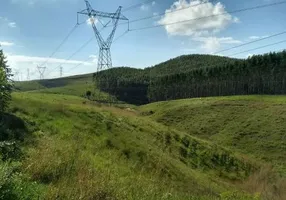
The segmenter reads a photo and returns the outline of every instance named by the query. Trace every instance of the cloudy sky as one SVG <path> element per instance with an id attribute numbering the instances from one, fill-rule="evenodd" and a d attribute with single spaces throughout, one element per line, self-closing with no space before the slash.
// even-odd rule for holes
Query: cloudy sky
<path id="1" fill-rule="evenodd" d="M 122 12 L 131 21 L 130 26 L 131 31 L 114 42 L 111 52 L 114 66 L 127 66 L 139 68 L 144 68 L 183 54 L 212 54 L 236 46 L 278 33 L 286 31 L 285 19 L 286 1 L 279 0 L 175 0 L 155 0 Z M 91 39 L 94 35 L 90 22 L 84 15 L 78 19 L 82 24 L 76 27 L 70 36 L 56 52 L 52 54 L 75 25 L 77 21 L 77 12 L 85 9 L 84 0 L 2 0 L 0 8 L 0 44 L 3 49 L 14 72 L 18 72 L 14 79 L 26 80 L 28 68 L 31 80 L 39 78 L 38 65 L 46 67 L 45 74 L 46 79 L 60 76 L 60 68 L 63 67 L 63 76 L 95 72 L 97 67 L 98 44 L 95 38 Z M 280 50 L 286 47 L 286 42 L 260 49 L 239 54 L 237 53 L 285 40 L 286 33 L 278 36 L 220 53 L 220 55 L 230 56 L 236 53 L 235 57 L 245 58 L 250 55 Z M 139 0 L 89 0 L 94 9 L 107 12 L 115 12 L 120 5 L 126 8 L 147 1 Z M 268 4 L 276 2 L 284 2 L 283 4 L 240 12 L 236 11 Z M 127 29 L 127 24 L 119 24 L 115 38 L 123 34 Z M 103 19 L 95 19 L 96 24 L 100 30 L 103 24 L 109 22 Z M 105 39 L 112 28 L 108 26 L 102 30 L 102 34 Z M 157 28 L 147 28 L 152 26 Z M 136 20 L 146 18 L 143 20 Z"/>

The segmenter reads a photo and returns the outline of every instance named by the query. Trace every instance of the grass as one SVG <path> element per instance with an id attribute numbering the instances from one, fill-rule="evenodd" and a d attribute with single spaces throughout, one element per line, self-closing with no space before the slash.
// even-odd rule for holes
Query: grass
<path id="1" fill-rule="evenodd" d="M 92 80 L 92 74 L 88 74 L 82 75 L 75 76 L 56 79 L 46 80 L 27 81 L 21 82 L 16 82 L 15 87 L 16 91 L 24 92 L 37 93 L 51 94 L 68 95 L 82 97 L 86 97 L 87 90 L 91 92 L 90 100 L 102 101 L 104 102 L 112 100 L 112 101 L 120 103 L 116 99 L 116 98 L 110 95 L 95 88 L 94 82 Z"/>
<path id="2" fill-rule="evenodd" d="M 155 199 L 254 199 L 259 188 L 248 191 L 242 187 L 244 183 L 249 182 L 249 178 L 255 175 L 264 164 L 246 156 L 239 155 L 231 150 L 210 142 L 203 140 L 157 122 L 139 114 L 136 107 L 113 107 L 95 104 L 77 96 L 52 94 L 32 93 L 14 93 L 10 110 L 17 116 L 24 120 L 32 137 L 27 138 L 22 145 L 24 157 L 20 162 L 21 166 L 18 171 L 25 176 L 26 185 L 35 184 L 34 193 L 30 194 L 31 199 L 35 199 L 33 195 L 37 194 L 39 199 Z"/>
<path id="3" fill-rule="evenodd" d="M 167 102 L 161 102 L 143 106 L 140 109 L 143 114 L 148 115 L 147 117 L 165 125 L 187 133 L 190 135 L 204 139 L 229 148 L 237 152 L 261 159 L 264 161 L 274 164 L 281 173 L 286 174 L 286 140 L 285 136 L 286 124 L 284 123 L 286 119 L 286 96 L 236 96 L 234 97 L 206 98 L 202 99 L 182 100 Z"/>

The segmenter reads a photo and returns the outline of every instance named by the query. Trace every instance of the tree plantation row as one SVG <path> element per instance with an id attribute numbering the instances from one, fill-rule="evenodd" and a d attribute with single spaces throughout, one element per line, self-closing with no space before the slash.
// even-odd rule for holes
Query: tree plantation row
<path id="1" fill-rule="evenodd" d="M 98 80 L 97 83 L 99 88 L 104 91 L 113 94 L 120 100 L 135 104 L 143 104 L 151 102 L 187 98 L 215 96 L 240 95 L 261 94 L 286 94 L 286 50 L 278 53 L 272 52 L 268 54 L 254 56 L 244 60 L 233 59 L 221 57 L 219 60 L 217 56 L 211 56 L 207 55 L 203 56 L 194 55 L 178 57 L 176 66 L 174 63 L 174 59 L 154 67 L 143 70 L 128 68 L 118 68 L 102 72 L 95 74 L 94 78 Z M 201 65 L 205 59 L 206 61 L 205 65 Z M 214 62 L 210 61 L 212 57 Z M 183 66 L 178 65 L 181 63 Z"/>

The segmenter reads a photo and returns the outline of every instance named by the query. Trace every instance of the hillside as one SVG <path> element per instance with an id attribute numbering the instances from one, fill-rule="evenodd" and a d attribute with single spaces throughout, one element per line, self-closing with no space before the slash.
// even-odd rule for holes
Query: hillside
<path id="1" fill-rule="evenodd" d="M 6 181 L 1 186 L 14 190 L 3 190 L 5 195 L 10 195 L 13 191 L 13 199 L 20 195 L 26 199 L 142 199 L 150 200 L 154 199 L 202 199 L 233 200 L 257 199 L 261 196 L 270 199 L 281 199 L 285 197 L 283 180 L 275 175 L 267 165 L 276 162 L 284 166 L 283 155 L 277 156 L 278 151 L 283 151 L 284 143 L 277 143 L 279 134 L 273 134 L 281 128 L 272 126 L 273 138 L 267 135 L 267 141 L 263 141 L 268 149 L 271 141 L 277 145 L 277 149 L 269 149 L 268 156 L 277 155 L 271 159 L 260 161 L 252 156 L 264 151 L 255 146 L 246 144 L 250 152 L 236 151 L 225 143 L 227 148 L 218 142 L 210 141 L 207 136 L 203 137 L 199 134 L 193 134 L 189 132 L 193 127 L 198 130 L 204 130 L 205 126 L 199 117 L 199 113 L 206 117 L 208 123 L 212 122 L 204 113 L 211 104 L 216 109 L 221 106 L 227 109 L 236 100 L 245 110 L 252 109 L 255 101 L 260 105 L 258 100 L 254 96 L 248 99 L 244 97 L 228 98 L 211 98 L 203 100 L 185 100 L 153 104 L 138 108 L 124 105 L 117 107 L 110 107 L 94 103 L 79 97 L 67 95 L 28 93 L 14 93 L 10 111 L 18 118 L 18 122 L 9 127 L 10 131 L 7 137 L 12 137 L 11 133 L 16 129 L 15 136 L 22 150 L 20 159 L 14 158 L 18 162 L 10 165 L 0 163 L 0 178 Z M 274 104 L 278 106 L 286 104 L 286 99 L 282 97 L 277 100 L 271 98 L 264 101 L 269 103 L 268 111 L 273 114 L 278 108 L 269 105 Z M 194 120 L 191 109 L 196 109 L 198 119 L 196 124 L 187 128 L 188 119 L 183 120 L 180 116 Z M 230 119 L 239 118 L 241 114 L 240 110 L 235 109 L 226 116 Z M 185 129 L 175 126 L 176 116 L 185 124 Z M 225 120 L 217 120 L 213 127 L 224 127 Z M 220 133 L 222 138 L 228 139 L 231 132 L 226 130 Z M 176 108 L 184 108 L 185 112 L 181 110 L 163 117 L 165 113 L 172 112 Z M 245 112 L 245 118 L 253 118 L 251 112 Z M 256 120 L 264 119 L 264 115 L 256 115 Z M 9 144 L 5 154 L 10 156 Z M 240 131 L 239 127 L 233 127 L 232 131 Z M 265 132 L 261 132 L 261 138 L 268 129 L 265 128 Z M 253 100 L 253 104 L 248 103 Z"/>
<path id="2" fill-rule="evenodd" d="M 139 108 L 152 119 L 167 126 L 187 133 L 192 136 L 198 137 L 232 149 L 241 153 L 250 155 L 268 162 L 276 166 L 277 170 L 286 175 L 286 140 L 285 136 L 286 124 L 286 96 L 236 96 L 232 97 L 212 98 L 185 100 L 180 100 L 168 102 L 161 102 L 147 105 Z"/>
<path id="3" fill-rule="evenodd" d="M 51 80 L 45 80 L 19 83 L 15 84 L 20 91 L 24 91 L 31 90 L 35 84 L 34 91 L 43 93 L 70 94 L 80 96 L 84 96 L 87 91 L 92 91 L 92 100 L 104 100 L 108 98 L 116 99 L 122 102 L 138 105 L 146 104 L 152 102 L 189 98 L 219 96 L 244 95 L 286 95 L 286 73 L 285 69 L 286 63 L 286 51 L 280 52 L 272 52 L 267 54 L 254 56 L 244 60 L 233 59 L 224 57 L 205 55 L 195 55 L 181 56 L 150 68 L 143 69 L 136 69 L 125 67 L 115 68 L 94 74 L 97 81 L 96 87 L 94 87 L 92 74 Z M 96 95 L 100 91 L 105 93 L 103 99 L 99 99 Z"/>
<path id="4" fill-rule="evenodd" d="M 147 91 L 150 77 L 158 77 L 180 73 L 186 73 L 195 69 L 198 69 L 206 67 L 214 67 L 220 65 L 224 65 L 227 63 L 231 64 L 239 60 L 224 57 L 207 55 L 188 55 L 184 56 L 181 56 L 159 64 L 149 68 L 143 69 L 145 70 L 126 67 L 120 67 L 101 72 L 97 75 L 103 80 L 102 83 L 105 83 L 106 73 L 108 73 L 111 88 L 106 88 L 105 84 L 98 86 L 101 90 L 116 96 L 119 100 L 134 104 L 148 103 Z M 63 94 L 82 96 L 89 90 L 95 93 L 94 88 L 93 78 L 93 74 L 82 75 L 48 80 L 41 80 L 18 82 L 14 83 L 17 91 L 32 91 L 44 93 Z M 130 82 L 131 79 L 131 86 Z"/>
<path id="5" fill-rule="evenodd" d="M 79 95 L 83 95 L 78 93 L 82 88 L 83 87 L 87 88 L 91 86 L 92 86 L 92 74 L 87 74 L 85 75 L 80 75 L 74 76 L 55 79 L 37 80 L 31 81 L 15 82 L 15 89 L 19 91 L 27 91 L 42 90 L 42 92 L 47 92 L 55 90 L 55 92 L 59 91 L 63 89 L 62 91 L 68 92 L 72 90 L 73 91 L 77 91 L 72 94 Z"/>

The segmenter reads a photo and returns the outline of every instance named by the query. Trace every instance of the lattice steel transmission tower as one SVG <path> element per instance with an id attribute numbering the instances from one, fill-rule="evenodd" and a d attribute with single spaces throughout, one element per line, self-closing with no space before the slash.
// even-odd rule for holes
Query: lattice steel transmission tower
<path id="1" fill-rule="evenodd" d="M 125 16 L 121 14 L 121 11 L 122 7 L 120 6 L 115 13 L 112 13 L 97 11 L 93 9 L 88 1 L 89 0 L 85 0 L 86 7 L 87 8 L 77 13 L 79 14 L 86 15 L 88 16 L 95 34 L 99 47 L 99 56 L 98 63 L 97 72 L 104 70 L 106 70 L 112 68 L 112 61 L 110 49 L 112 44 L 113 40 L 118 24 L 119 20 L 128 20 Z M 104 40 L 101 34 L 96 26 L 96 21 L 100 21 L 100 18 L 106 18 L 111 20 L 113 24 L 113 28 L 111 32 L 106 40 Z M 105 28 L 110 22 L 106 23 L 108 24 L 103 25 Z"/>
<path id="2" fill-rule="evenodd" d="M 29 82 L 30 78 L 30 69 L 28 67 L 27 72 L 27 77 L 26 77 Z"/>
<path id="3" fill-rule="evenodd" d="M 60 71 L 60 77 L 64 76 L 63 75 L 63 67 L 61 65 L 59 69 Z"/>
<path id="4" fill-rule="evenodd" d="M 41 80 L 44 79 L 44 72 L 45 74 L 46 67 L 37 66 L 38 71 L 40 75 L 40 78 Z"/>

